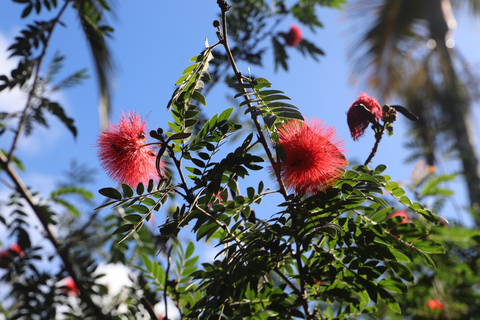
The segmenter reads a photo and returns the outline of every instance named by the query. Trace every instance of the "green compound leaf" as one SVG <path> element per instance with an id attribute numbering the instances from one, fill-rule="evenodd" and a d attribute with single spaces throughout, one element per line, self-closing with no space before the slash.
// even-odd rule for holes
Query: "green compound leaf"
<path id="1" fill-rule="evenodd" d="M 122 184 L 122 187 L 121 185 L 124 194 L 126 198 L 129 198 L 133 196 L 134 195 L 134 191 L 133 190 L 130 186 L 126 184 Z"/>
<path id="2" fill-rule="evenodd" d="M 114 231 L 113 234 L 120 234 L 126 232 L 128 232 L 134 229 L 134 225 L 132 224 L 126 224 L 121 226 Z"/>
<path id="3" fill-rule="evenodd" d="M 251 113 L 253 117 L 262 116 L 265 124 L 273 132 L 275 127 L 289 119 L 304 120 L 303 116 L 299 111 L 297 107 L 291 104 L 283 102 L 283 100 L 291 100 L 288 96 L 284 95 L 282 91 L 276 90 L 260 90 L 267 87 L 271 87 L 271 83 L 267 80 L 263 78 L 258 78 L 253 80 L 252 80 L 247 84 L 245 83 L 241 85 L 232 85 L 232 87 L 250 90 L 247 92 L 241 92 L 234 97 L 242 97 L 245 99 L 239 105 L 240 107 L 247 106 L 246 114 Z"/>
<path id="4" fill-rule="evenodd" d="M 109 187 L 105 188 L 103 188 L 98 191 L 100 194 L 106 197 L 117 200 L 121 200 L 122 199 L 122 195 L 117 189 Z"/>

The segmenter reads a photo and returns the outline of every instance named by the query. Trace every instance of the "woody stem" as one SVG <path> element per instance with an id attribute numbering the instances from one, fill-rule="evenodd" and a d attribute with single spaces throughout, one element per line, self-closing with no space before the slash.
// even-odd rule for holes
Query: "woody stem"
<path id="1" fill-rule="evenodd" d="M 385 124 L 382 126 L 379 125 L 379 127 L 378 131 L 375 132 L 375 138 L 376 140 L 371 152 L 370 153 L 369 157 L 367 159 L 364 164 L 364 166 L 368 166 L 368 165 L 376 154 L 380 142 L 384 133 L 386 124 Z"/>
<path id="2" fill-rule="evenodd" d="M 227 28 L 226 14 L 230 7 L 225 0 L 216 0 L 221 10 L 222 16 L 222 21 L 221 25 L 222 29 L 222 34 L 217 33 L 219 37 L 220 43 L 224 46 L 228 60 L 233 70 L 239 84 L 243 84 L 244 83 L 242 74 L 238 69 L 228 43 Z M 267 142 L 259 121 L 257 117 L 252 115 L 252 119 L 258 134 L 258 138 L 263 147 L 272 166 L 275 167 L 275 161 L 272 154 Z M 279 184 L 281 194 L 286 198 L 288 194 L 287 193 L 285 186 L 278 170 L 275 170 L 276 177 Z M 244 95 L 244 98 L 247 102 L 247 106 L 250 110 L 253 106 L 249 100 L 248 95 Z M 245 88 L 241 88 L 242 93 L 247 93 L 247 90 Z"/>

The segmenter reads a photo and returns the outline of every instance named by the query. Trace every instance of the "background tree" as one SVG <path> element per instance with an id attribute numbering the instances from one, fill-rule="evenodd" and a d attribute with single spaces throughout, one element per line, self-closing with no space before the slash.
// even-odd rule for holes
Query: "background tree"
<path id="1" fill-rule="evenodd" d="M 413 158 L 423 157 L 431 165 L 438 163 L 440 154 L 455 150 L 455 156 L 462 164 L 462 172 L 468 191 L 471 208 L 477 224 L 479 220 L 478 211 L 480 195 L 480 176 L 478 157 L 474 142 L 474 129 L 471 122 L 472 116 L 472 104 L 478 98 L 477 80 L 467 63 L 456 48 L 453 35 L 456 24 L 451 2 L 447 0 L 427 0 L 423 1 L 357 1 L 352 6 L 352 17 L 360 18 L 364 26 L 366 15 L 371 23 L 360 29 L 362 34 L 356 39 L 351 51 L 355 59 L 354 71 L 368 81 L 369 85 L 384 97 L 396 95 L 421 119 L 411 124 L 415 140 L 410 145 L 416 149 Z M 478 1 L 473 0 L 461 3 L 453 2 L 454 8 L 468 5 L 472 14 L 478 14 Z"/>

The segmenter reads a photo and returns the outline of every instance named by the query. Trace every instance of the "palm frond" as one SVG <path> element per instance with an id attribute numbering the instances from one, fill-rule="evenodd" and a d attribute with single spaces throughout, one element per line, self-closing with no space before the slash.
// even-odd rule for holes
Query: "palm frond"
<path id="1" fill-rule="evenodd" d="M 379 91 L 380 95 L 387 96 L 397 84 L 398 73 L 403 71 L 398 66 L 405 58 L 405 54 L 413 50 L 420 39 L 424 40 L 428 33 L 422 20 L 422 7 L 419 0 L 400 0 L 376 1 L 366 0 L 356 2 L 348 8 L 353 21 L 352 39 L 360 39 L 353 41 L 349 49 L 349 54 L 354 62 L 354 72 L 362 78 L 365 78 L 369 86 Z"/>
<path id="2" fill-rule="evenodd" d="M 114 69 L 110 50 L 106 41 L 106 38 L 112 30 L 109 26 L 105 25 L 103 17 L 104 11 L 109 11 L 108 1 L 82 0 L 75 0 L 75 7 L 91 51 L 94 62 L 100 90 L 99 115 L 100 124 L 101 128 L 106 128 L 108 124 L 108 119 L 111 107 L 111 81 Z"/>

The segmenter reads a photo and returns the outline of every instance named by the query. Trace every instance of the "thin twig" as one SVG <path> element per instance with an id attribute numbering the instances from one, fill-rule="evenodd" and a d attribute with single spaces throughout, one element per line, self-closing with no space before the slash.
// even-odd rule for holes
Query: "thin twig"
<path id="1" fill-rule="evenodd" d="M 380 127 L 380 130 L 375 133 L 375 138 L 376 140 L 373 148 L 369 156 L 366 161 L 365 160 L 364 166 L 368 166 L 368 165 L 376 154 L 378 147 L 383 135 L 384 131 L 384 126 Z"/>

